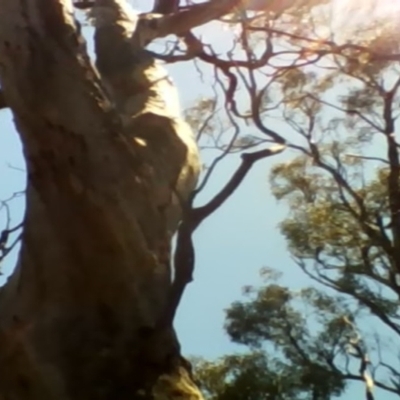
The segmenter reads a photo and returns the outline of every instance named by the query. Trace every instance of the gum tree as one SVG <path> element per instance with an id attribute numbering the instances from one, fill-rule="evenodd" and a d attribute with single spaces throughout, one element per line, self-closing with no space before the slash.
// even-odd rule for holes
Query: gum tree
<path id="1" fill-rule="evenodd" d="M 195 5 L 163 0 L 156 1 L 153 13 L 135 15 L 127 11 L 123 0 L 82 0 L 73 4 L 67 0 L 33 0 L 29 2 L 3 0 L 0 6 L 0 104 L 11 109 L 17 131 L 21 139 L 27 167 L 26 209 L 20 256 L 14 273 L 0 292 L 0 395 L 6 399 L 63 399 L 202 398 L 191 376 L 190 367 L 181 354 L 173 325 L 174 315 L 186 284 L 190 281 L 194 264 L 193 231 L 233 193 L 255 162 L 283 150 L 287 146 L 302 150 L 264 118 L 266 113 L 301 105 L 311 111 L 312 95 L 298 95 L 304 81 L 304 69 L 326 60 L 356 66 L 397 59 L 392 47 L 373 46 L 362 41 L 344 44 L 320 36 L 318 30 L 326 25 L 324 10 L 329 10 L 329 1 L 295 1 L 277 2 L 217 0 Z M 176 104 L 165 100 L 176 96 L 175 89 L 160 71 L 154 59 L 160 59 L 170 63 L 195 60 L 212 67 L 221 98 L 204 106 L 211 114 L 203 123 L 193 118 L 189 121 L 196 131 L 200 146 L 210 139 L 221 155 L 205 171 L 195 190 L 200 163 L 193 137 Z M 241 164 L 218 194 L 206 204 L 194 207 L 193 201 L 220 160 L 232 152 L 241 152 Z M 233 41 L 223 56 L 218 54 L 195 35 L 191 29 L 216 19 L 233 30 Z M 88 11 L 95 27 L 96 69 L 88 56 L 74 6 Z M 152 40 L 173 34 L 179 38 L 169 53 L 157 54 L 145 50 Z M 230 121 L 222 138 L 213 129 L 218 106 Z M 2 255 L 7 254 L 14 227 L 5 227 L 1 239 Z M 281 86 L 285 102 L 271 103 L 275 83 Z M 310 137 L 304 134 L 316 163 L 321 160 Z M 172 257 L 169 241 L 177 232 L 177 247 Z M 246 104 L 236 98 L 240 87 L 245 89 Z M 333 85 L 331 79 L 321 79 L 326 86 Z M 243 127 L 252 125 L 251 135 Z"/>
<path id="2" fill-rule="evenodd" d="M 185 284 L 190 281 L 194 260 L 191 233 L 205 217 L 219 207 L 238 185 L 255 161 L 280 151 L 283 147 L 243 155 L 242 167 L 210 203 L 194 210 L 191 205 L 199 169 L 199 159 L 190 128 L 179 115 L 178 105 L 174 103 L 175 88 L 161 73 L 153 55 L 144 48 L 154 39 L 172 34 L 183 35 L 192 28 L 227 14 L 241 2 L 231 0 L 215 1 L 164 14 L 152 13 L 139 16 L 130 12 L 125 1 L 101 0 L 72 3 L 67 0 L 38 0 L 28 2 L 3 1 L 0 7 L 0 61 L 1 103 L 12 110 L 16 129 L 20 135 L 27 167 L 26 211 L 20 256 L 15 271 L 1 291 L 0 304 L 0 396 L 5 399 L 65 399 L 202 398 L 190 375 L 190 367 L 180 354 L 179 343 L 172 324 Z M 74 15 L 74 6 L 88 10 L 95 26 L 96 69 L 88 57 L 79 24 Z M 178 243 L 173 262 L 169 242 L 179 226 Z M 8 238 L 17 227 L 3 229 L 2 249 L 9 247 Z M 163 2 L 158 2 L 155 11 L 162 11 Z M 175 270 L 171 282 L 171 263 Z"/>
<path id="3" fill-rule="evenodd" d="M 374 22 L 367 19 L 359 20 L 349 31 L 355 35 L 351 43 L 335 44 L 343 32 L 333 35 L 329 41 L 315 39 L 315 48 L 304 57 L 324 54 L 332 45 L 338 50 L 309 67 L 291 69 L 271 78 L 269 90 L 281 95 L 281 102 L 267 96 L 263 101 L 268 111 L 267 117 L 282 118 L 291 134 L 286 144 L 292 149 L 293 158 L 272 168 L 270 175 L 271 188 L 276 198 L 288 206 L 288 215 L 280 225 L 293 260 L 314 283 L 314 287 L 294 290 L 279 283 L 270 283 L 276 273 L 266 269 L 267 285 L 249 290 L 250 300 L 233 303 L 227 312 L 226 329 L 232 341 L 246 346 L 249 352 L 244 355 L 228 355 L 213 363 L 202 360 L 197 362 L 199 378 L 208 397 L 214 399 L 234 399 L 263 398 L 265 392 L 272 393 L 279 399 L 330 399 L 342 394 L 351 382 L 362 383 L 366 400 L 382 397 L 400 397 L 398 353 L 399 323 L 398 303 L 399 295 L 399 200 L 398 107 L 400 98 L 399 59 L 399 45 L 393 39 L 398 22 L 387 15 Z M 290 35 L 297 42 L 305 39 Z M 280 263 L 271 261 L 278 269 Z"/>

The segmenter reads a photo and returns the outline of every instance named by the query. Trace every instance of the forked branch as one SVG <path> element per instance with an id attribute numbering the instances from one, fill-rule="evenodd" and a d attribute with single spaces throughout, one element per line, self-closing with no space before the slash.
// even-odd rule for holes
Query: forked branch
<path id="1" fill-rule="evenodd" d="M 201 207 L 195 208 L 191 208 L 191 204 L 183 210 L 183 219 L 179 228 L 177 236 L 177 241 L 174 259 L 174 266 L 175 274 L 166 311 L 163 316 L 162 324 L 167 326 L 172 324 L 178 307 L 187 284 L 193 280 L 193 274 L 195 263 L 195 252 L 193 244 L 192 235 L 199 225 L 205 219 L 218 209 L 233 193 L 237 189 L 252 167 L 255 162 L 273 155 L 281 153 L 285 149 L 285 145 L 277 145 L 269 149 L 266 149 L 251 153 L 246 153 L 242 154 L 242 160 L 241 164 L 221 191 L 208 203 Z M 192 198 L 190 203 L 194 202 Z"/>
<path id="2" fill-rule="evenodd" d="M 251 153 L 245 153 L 241 155 L 242 163 L 222 190 L 211 200 L 205 205 L 192 210 L 192 217 L 194 230 L 198 227 L 202 221 L 218 209 L 233 193 L 239 186 L 254 164 L 256 162 L 267 157 L 280 153 L 284 150 L 286 146 L 280 144 L 270 148 Z"/>

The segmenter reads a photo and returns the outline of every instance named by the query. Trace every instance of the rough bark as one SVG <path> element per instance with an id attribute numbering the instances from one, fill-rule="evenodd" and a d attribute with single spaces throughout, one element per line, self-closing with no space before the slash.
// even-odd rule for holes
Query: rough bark
<path id="1" fill-rule="evenodd" d="M 284 145 L 242 156 L 242 164 L 219 194 L 207 204 L 198 208 L 186 207 L 199 172 L 199 161 L 196 147 L 188 125 L 181 119 L 177 93 L 163 70 L 143 48 L 151 40 L 171 34 L 184 34 L 187 30 L 228 13 L 244 0 L 214 0 L 168 15 L 153 14 L 135 15 L 124 9 L 124 0 L 81 0 L 81 6 L 91 6 L 96 30 L 97 71 L 90 62 L 69 0 L 0 0 L 0 107 L 10 107 L 22 142 L 28 172 L 27 205 L 21 252 L 15 272 L 0 292 L 0 400 L 47 400 L 202 399 L 201 394 L 192 380 L 188 364 L 181 356 L 172 321 L 185 285 L 191 278 L 194 258 L 191 234 L 202 221 L 224 202 L 237 187 L 255 162 L 284 150 Z M 171 282 L 169 241 L 179 225 L 178 250 L 175 255 L 175 281 Z"/>
<path id="2" fill-rule="evenodd" d="M 66 0 L 2 0 L 0 7 L 0 82 L 22 141 L 28 175 L 27 206 L 21 254 L 16 270 L 0 293 L 0 398 L 14 400 L 72 399 L 201 398 L 179 354 L 179 344 L 171 327 L 159 327 L 157 323 L 165 309 L 170 283 L 168 245 L 180 215 L 169 216 L 172 208 L 171 193 L 176 189 L 169 186 L 191 162 L 195 171 L 198 160 L 177 133 L 184 123 L 148 109 L 126 123 L 107 96 L 107 91 L 87 56 L 83 39 L 73 18 L 71 2 Z M 171 154 L 162 154 L 147 143 L 155 140 Z"/>

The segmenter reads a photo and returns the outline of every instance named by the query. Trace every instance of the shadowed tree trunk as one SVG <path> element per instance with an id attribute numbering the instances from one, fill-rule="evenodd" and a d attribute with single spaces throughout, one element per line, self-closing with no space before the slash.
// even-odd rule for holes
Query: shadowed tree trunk
<path id="1" fill-rule="evenodd" d="M 28 177 L 26 216 L 20 257 L 14 273 L 0 292 L 0 400 L 95 399 L 183 398 L 198 399 L 202 396 L 191 379 L 188 365 L 182 358 L 171 320 L 165 317 L 171 302 L 170 240 L 181 220 L 182 206 L 194 188 L 199 171 L 199 162 L 196 148 L 188 126 L 158 99 L 153 103 L 143 99 L 142 87 L 128 83 L 138 77 L 123 66 L 126 76 L 113 74 L 106 58 L 98 60 L 99 75 L 89 59 L 69 0 L 2 0 L 0 7 L 0 63 L 1 103 L 10 106 L 22 142 Z M 179 34 L 228 12 L 238 1 L 219 0 L 178 15 L 143 17 L 137 26 L 150 27 L 143 40 L 130 36 L 130 43 L 136 43 L 138 51 L 154 38 L 174 33 Z M 101 31 L 111 15 L 124 28 L 117 34 L 126 33 L 120 0 L 95 0 L 99 10 L 103 7 L 114 7 L 111 13 L 102 14 L 95 24 L 101 48 Z M 247 171 L 254 161 L 269 154 L 245 158 Z M 130 89 L 134 102 L 124 91 Z M 238 183 L 246 173 L 239 172 Z M 228 191 L 232 192 L 233 184 L 227 184 Z M 218 198 L 212 208 L 221 203 Z"/>
<path id="2" fill-rule="evenodd" d="M 157 322 L 165 308 L 170 281 L 169 259 L 165 255 L 171 235 L 167 228 L 168 198 L 159 188 L 160 170 L 167 180 L 191 162 L 195 169 L 198 162 L 196 152 L 188 159 L 186 145 L 175 137 L 161 140 L 161 145 L 176 153 L 160 159 L 142 150 L 143 144 L 134 140 L 135 133 L 159 136 L 161 124 L 173 134 L 174 125 L 147 116 L 132 123 L 128 131 L 106 97 L 103 85 L 87 57 L 84 44 L 71 13 L 73 5 L 68 1 L 33 0 L 27 3 L 5 0 L 0 7 L 0 38 L 1 84 L 22 140 L 28 175 L 26 219 L 20 258 L 15 272 L 1 292 L 0 305 L 0 396 L 5 399 L 129 399 L 153 396 L 166 398 L 169 389 L 176 391 L 175 396 L 200 398 L 180 360 L 178 342 L 170 326 L 157 327 Z"/>

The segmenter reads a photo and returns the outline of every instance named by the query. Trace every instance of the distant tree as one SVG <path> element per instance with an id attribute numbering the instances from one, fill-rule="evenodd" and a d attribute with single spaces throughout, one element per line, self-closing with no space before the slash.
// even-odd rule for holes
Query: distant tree
<path id="1" fill-rule="evenodd" d="M 296 291 L 273 283 L 250 291 L 254 296 L 247 302 L 235 302 L 227 312 L 226 329 L 232 341 L 248 346 L 249 354 L 226 356 L 215 362 L 197 361 L 198 375 L 208 396 L 213 399 L 257 399 L 276 392 L 275 399 L 328 399 L 343 394 L 349 382 L 358 381 L 364 383 L 366 400 L 374 399 L 374 386 L 389 394 L 400 396 L 400 366 L 398 361 L 400 326 L 399 299 L 400 291 L 400 175 L 398 129 L 397 119 L 400 102 L 399 43 L 394 40 L 395 20 L 382 18 L 375 24 L 368 18 L 347 29 L 364 33 L 355 37 L 354 41 L 336 45 L 340 52 L 304 68 L 286 69 L 275 79 L 271 79 L 263 105 L 268 111 L 260 117 L 267 121 L 274 116 L 287 125 L 291 135 L 287 144 L 293 151 L 293 158 L 272 168 L 270 182 L 275 197 L 289 206 L 289 213 L 280 226 L 293 260 L 317 286 Z M 316 40 L 314 49 L 304 53 L 304 57 L 322 57 L 334 41 Z M 301 41 L 295 34 L 290 36 L 294 42 Z"/>
<path id="2" fill-rule="evenodd" d="M 303 399 L 326 400 L 343 393 L 346 386 L 346 379 L 332 364 L 334 358 L 340 354 L 346 354 L 344 346 L 348 344 L 349 336 L 355 339 L 355 333 L 345 317 L 347 310 L 339 299 L 324 295 L 312 288 L 306 289 L 296 294 L 277 284 L 272 284 L 256 291 L 249 302 L 244 303 L 240 302 L 234 303 L 227 313 L 226 330 L 233 341 L 247 346 L 250 351 L 243 354 L 228 355 L 214 362 L 208 362 L 202 359 L 195 359 L 194 363 L 198 379 L 206 395 L 211 399 L 235 399 L 239 400 L 260 399 Z"/>

